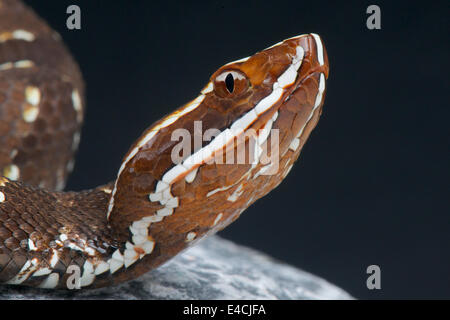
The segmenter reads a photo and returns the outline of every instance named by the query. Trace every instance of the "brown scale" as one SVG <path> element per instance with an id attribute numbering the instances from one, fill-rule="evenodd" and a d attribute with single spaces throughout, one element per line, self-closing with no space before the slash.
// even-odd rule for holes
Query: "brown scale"
<path id="1" fill-rule="evenodd" d="M 38 261 L 38 268 L 48 268 L 59 275 L 58 288 L 67 288 L 67 267 L 77 265 L 82 271 L 86 261 L 96 264 L 109 259 L 116 250 L 124 253 L 126 241 L 131 242 L 130 224 L 147 216 L 154 216 L 164 205 L 149 200 L 149 196 L 167 171 L 176 165 L 171 161 L 171 151 L 179 143 L 170 138 L 175 129 L 187 129 L 192 137 L 212 128 L 224 130 L 253 108 L 265 97 L 271 93 L 273 84 L 290 65 L 299 44 L 304 50 L 304 57 L 294 83 L 286 88 L 281 98 L 250 125 L 249 129 L 261 129 L 278 111 L 278 116 L 272 127 L 279 130 L 279 169 L 275 174 L 254 176 L 265 165 L 200 163 L 194 181 L 187 183 L 183 174 L 170 185 L 171 194 L 179 200 L 178 206 L 160 222 L 150 223 L 147 235 L 156 242 L 153 251 L 127 267 L 122 266 L 114 273 L 106 272 L 96 276 L 89 288 L 115 284 L 132 279 L 162 264 L 199 239 L 224 228 L 236 219 L 247 207 L 279 185 L 296 159 L 320 117 L 324 96 L 308 122 L 316 100 L 321 72 L 328 78 L 328 60 L 325 50 L 323 66 L 317 61 L 318 49 L 312 34 L 287 40 L 282 44 L 257 53 L 245 61 L 223 66 L 210 77 L 215 89 L 208 92 L 200 105 L 157 133 L 153 138 L 143 145 L 127 163 L 117 180 L 117 187 L 109 220 L 107 214 L 114 183 L 79 193 L 46 191 L 56 187 L 67 175 L 67 165 L 73 155 L 73 138 L 80 126 L 71 96 L 73 89 L 79 90 L 84 107 L 82 79 L 77 66 L 52 30 L 18 1 L 0 0 L 0 33 L 19 29 L 31 31 L 36 37 L 35 41 L 11 40 L 0 43 L 0 64 L 10 61 L 31 60 L 35 62 L 35 67 L 0 71 L 0 168 L 13 164 L 19 166 L 21 182 L 13 182 L 0 177 L 0 191 L 6 198 L 0 202 L 0 283 L 13 280 L 29 261 Z M 21 112 L 26 99 L 24 92 L 27 86 L 34 86 L 40 89 L 39 115 L 32 124 L 23 121 Z M 228 92 L 227 85 L 221 77 L 226 72 L 233 72 L 235 79 L 235 90 Z M 38 286 L 46 279 L 46 275 L 23 279 L 22 285 Z M 294 151 L 288 147 L 303 126 L 299 147 Z M 93 255 L 72 246 L 85 244 L 94 249 Z M 130 153 L 145 136 L 155 129 L 153 124 L 130 149 Z M 202 132 L 194 133 L 194 121 L 202 121 Z M 249 159 L 251 139 L 244 141 L 247 159 Z M 242 194 L 230 202 L 229 197 L 240 190 Z M 195 234 L 195 241 L 187 241 L 188 234 Z M 224 187 L 229 189 L 210 194 L 209 192 Z M 208 144 L 203 141 L 193 152 Z M 237 155 L 237 146 L 228 151 Z M 61 239 L 62 234 L 67 235 L 67 240 Z M 273 137 L 269 134 L 267 146 Z M 30 248 L 30 239 L 36 248 Z M 44 185 L 48 190 L 36 188 Z M 59 259 L 53 259 L 56 251 Z"/>
<path id="2" fill-rule="evenodd" d="M 51 189 L 62 188 L 70 168 L 70 162 L 76 149 L 72 144 L 75 136 L 80 130 L 81 123 L 76 120 L 78 116 L 73 106 L 71 95 L 74 89 L 78 90 L 84 106 L 83 93 L 84 87 L 79 69 L 66 48 L 59 39 L 59 35 L 53 31 L 39 18 L 19 1 L 2 0 L 0 7 L 0 36 L 19 30 L 31 32 L 36 39 L 30 42 L 18 39 L 12 39 L 0 43 L 0 65 L 10 62 L 25 61 L 32 61 L 35 66 L 26 68 L 13 68 L 0 71 L 0 151 L 0 173 L 8 176 L 11 166 L 18 167 L 19 179 L 30 184 Z M 30 107 L 25 98 L 26 87 L 35 87 L 40 91 L 39 112 L 35 121 L 26 122 L 21 115 Z"/>

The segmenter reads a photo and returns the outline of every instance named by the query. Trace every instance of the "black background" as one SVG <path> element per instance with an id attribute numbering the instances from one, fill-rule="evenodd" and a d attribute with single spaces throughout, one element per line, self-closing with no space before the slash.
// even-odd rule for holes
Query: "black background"
<path id="1" fill-rule="evenodd" d="M 327 49 L 331 66 L 323 115 L 305 147 L 298 163 L 280 186 L 247 210 L 238 221 L 221 233 L 223 237 L 261 250 L 281 260 L 320 276 L 342 287 L 357 298 L 450 298 L 449 143 L 448 73 L 449 66 L 449 1 L 354 1 L 209 1 L 205 3 L 137 1 L 26 1 L 61 34 L 80 65 L 87 84 L 87 115 L 76 166 L 67 189 L 80 190 L 114 180 L 124 154 L 145 128 L 168 112 L 196 97 L 213 72 L 223 64 L 252 54 L 283 39 L 304 33 L 314 32 L 321 35 Z M 82 29 L 77 31 L 66 30 L 66 7 L 74 3 L 79 4 L 82 12 Z M 373 31 L 366 29 L 366 9 L 371 3 L 381 6 L 382 29 Z M 366 267 L 372 264 L 381 266 L 381 290 L 370 291 L 366 287 Z"/>

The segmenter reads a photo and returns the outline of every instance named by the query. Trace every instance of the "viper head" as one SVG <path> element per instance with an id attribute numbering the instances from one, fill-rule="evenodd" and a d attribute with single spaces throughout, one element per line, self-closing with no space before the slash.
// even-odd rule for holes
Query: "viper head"
<path id="1" fill-rule="evenodd" d="M 199 96 L 154 124 L 137 140 L 125 157 L 119 172 L 111 197 L 108 210 L 108 217 L 117 230 L 122 230 L 125 238 L 129 235 L 128 225 L 132 222 L 143 220 L 152 225 L 151 235 L 160 243 L 174 243 L 178 249 L 183 248 L 189 231 L 198 238 L 224 227 L 239 216 L 249 205 L 277 186 L 288 173 L 308 136 L 316 124 L 320 115 L 328 69 L 328 59 L 321 40 L 315 33 L 288 39 L 246 58 L 226 64 L 214 72 Z M 256 149 L 259 158 L 266 141 L 273 140 L 272 129 L 279 131 L 279 165 L 270 177 L 263 177 L 270 167 L 262 162 L 222 164 L 207 162 L 219 151 L 224 149 L 239 136 L 248 133 L 252 128 L 256 133 Z M 187 137 L 189 149 L 177 162 L 173 160 L 174 151 L 180 143 L 178 139 Z M 199 135 L 203 137 L 212 128 L 217 133 L 197 143 L 195 137 Z"/>

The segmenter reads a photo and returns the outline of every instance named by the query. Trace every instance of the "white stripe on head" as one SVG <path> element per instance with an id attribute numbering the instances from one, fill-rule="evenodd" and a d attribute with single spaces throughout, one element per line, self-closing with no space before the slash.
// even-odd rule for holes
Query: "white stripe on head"
<path id="1" fill-rule="evenodd" d="M 296 36 L 289 38 L 288 38 L 269 47 L 268 47 L 265 49 L 264 50 L 270 49 L 278 46 L 289 40 L 292 40 L 301 38 L 307 36 L 307 34 L 303 34 L 301 35 Z"/>
<path id="2" fill-rule="evenodd" d="M 214 87 L 212 82 L 210 82 L 202 89 L 201 93 L 204 95 L 208 93 L 213 91 Z"/>
<path id="3" fill-rule="evenodd" d="M 130 160 L 138 153 L 140 149 L 156 135 L 161 129 L 166 127 L 173 123 L 181 117 L 190 112 L 194 110 L 201 104 L 205 97 L 203 93 L 202 94 L 179 110 L 178 110 L 164 118 L 160 123 L 153 127 L 151 131 L 142 138 L 139 141 L 134 149 L 129 152 L 126 158 L 121 165 L 112 191 L 112 195 L 110 201 L 108 205 L 107 218 L 108 220 L 114 206 L 114 197 L 117 191 L 117 184 L 121 174 Z M 209 85 L 208 85 L 204 90 L 209 88 Z"/>
<path id="4" fill-rule="evenodd" d="M 316 43 L 318 60 L 321 66 L 324 65 L 324 54 L 322 42 L 320 36 L 314 33 L 310 34 L 314 37 L 315 43 Z"/>
<path id="5" fill-rule="evenodd" d="M 237 60 L 230 62 L 224 65 L 225 66 L 226 66 L 236 63 L 241 63 L 247 61 L 250 57 L 251 56 L 247 57 Z"/>

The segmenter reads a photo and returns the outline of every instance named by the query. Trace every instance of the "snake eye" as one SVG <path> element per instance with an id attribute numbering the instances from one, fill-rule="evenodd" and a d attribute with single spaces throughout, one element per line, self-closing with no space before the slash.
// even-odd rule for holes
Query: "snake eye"
<path id="1" fill-rule="evenodd" d="M 223 98 L 230 98 L 238 96 L 246 92 L 249 86 L 249 82 L 246 75 L 239 71 L 233 70 L 231 71 L 225 71 L 218 75 L 214 80 L 214 89 L 217 94 L 218 95 Z"/>
<path id="2" fill-rule="evenodd" d="M 228 73 L 225 79 L 225 82 L 227 90 L 231 93 L 233 93 L 234 89 L 234 78 L 231 73 Z"/>

